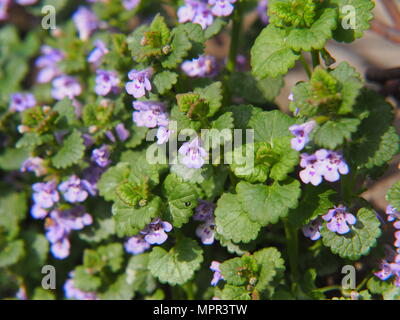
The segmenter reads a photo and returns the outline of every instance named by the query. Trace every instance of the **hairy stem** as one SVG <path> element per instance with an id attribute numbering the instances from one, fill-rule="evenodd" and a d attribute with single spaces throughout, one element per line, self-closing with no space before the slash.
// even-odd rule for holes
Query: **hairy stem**
<path id="1" fill-rule="evenodd" d="M 306 60 L 303 55 L 302 53 L 300 56 L 300 60 L 305 71 L 309 79 L 310 77 L 311 79 L 311 70 Z"/>
<path id="2" fill-rule="evenodd" d="M 230 49 L 227 63 L 226 67 L 229 72 L 234 72 L 235 70 L 239 44 L 240 34 L 242 26 L 242 17 L 240 8 L 241 6 L 240 2 L 235 4 L 235 9 L 233 19 L 233 24 L 232 28 L 231 37 Z"/>

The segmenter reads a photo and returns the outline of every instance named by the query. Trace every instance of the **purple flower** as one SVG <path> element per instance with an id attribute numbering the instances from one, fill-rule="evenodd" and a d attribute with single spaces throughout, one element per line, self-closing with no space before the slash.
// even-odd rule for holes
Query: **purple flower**
<path id="1" fill-rule="evenodd" d="M 87 59 L 88 62 L 93 64 L 96 66 L 98 66 L 100 64 L 102 57 L 108 53 L 109 51 L 104 42 L 100 40 L 97 40 L 93 43 L 95 44 L 95 48 L 92 50 Z"/>
<path id="2" fill-rule="evenodd" d="M 322 227 L 322 222 L 321 220 L 317 218 L 309 223 L 310 224 L 305 225 L 302 229 L 304 236 L 309 238 L 314 241 L 318 240 L 321 236 L 320 231 Z"/>
<path id="3" fill-rule="evenodd" d="M 85 190 L 86 190 L 91 194 L 89 195 L 95 196 L 97 193 L 97 183 L 101 176 L 104 172 L 106 170 L 101 167 L 92 165 L 87 168 L 83 170 L 82 174 L 83 178 L 81 179 L 81 183 Z"/>
<path id="4" fill-rule="evenodd" d="M 86 7 L 80 6 L 76 12 L 74 13 L 72 18 L 78 31 L 80 39 L 84 41 L 88 40 L 94 31 L 98 29 L 99 25 L 99 21 L 94 13 Z"/>
<path id="5" fill-rule="evenodd" d="M 157 131 L 157 135 L 156 133 L 157 139 L 157 144 L 162 144 L 166 143 L 169 139 L 171 132 L 171 130 L 164 126 L 160 126 Z"/>
<path id="6" fill-rule="evenodd" d="M 141 0 L 122 0 L 122 3 L 125 9 L 128 10 L 132 10 L 136 8 L 139 4 Z"/>
<path id="7" fill-rule="evenodd" d="M 381 269 L 377 272 L 374 273 L 375 276 L 384 281 L 388 279 L 393 275 L 391 267 L 389 263 L 385 260 L 383 260 L 380 265 L 380 267 Z"/>
<path id="8" fill-rule="evenodd" d="M 186 142 L 179 148 L 178 152 L 182 155 L 184 156 L 181 161 L 186 167 L 191 168 L 196 168 L 196 169 L 200 168 L 204 165 L 205 161 L 205 159 L 208 155 L 204 148 L 203 149 L 200 145 L 200 141 L 198 137 L 197 137 L 192 140 L 193 141 L 187 142 Z"/>
<path id="9" fill-rule="evenodd" d="M 123 123 L 119 123 L 121 124 L 116 125 L 115 130 L 117 134 L 120 141 L 124 141 L 128 139 L 130 135 L 130 133 L 125 127 Z"/>
<path id="10" fill-rule="evenodd" d="M 116 72 L 114 71 L 109 71 L 98 69 L 96 72 L 96 77 L 95 81 L 96 83 L 95 90 L 96 94 L 100 95 L 101 96 L 105 96 L 111 92 L 117 93 L 119 88 L 118 86 L 120 82 L 120 81 Z"/>
<path id="11" fill-rule="evenodd" d="M 234 6 L 231 4 L 236 2 L 236 0 L 209 0 L 208 3 L 213 6 L 211 10 L 214 15 L 219 17 L 224 16 L 230 16 L 234 9 Z"/>
<path id="12" fill-rule="evenodd" d="M 400 231 L 397 231 L 394 233 L 395 239 L 394 245 L 396 248 L 400 248 Z"/>
<path id="13" fill-rule="evenodd" d="M 35 204 L 31 207 L 31 216 L 35 219 L 43 219 L 48 215 L 48 211 L 40 206 L 41 205 Z"/>
<path id="14" fill-rule="evenodd" d="M 203 55 L 199 57 L 199 58 L 183 62 L 181 67 L 184 72 L 190 77 L 211 77 L 215 76 L 218 72 L 217 70 L 217 66 L 215 57 L 208 55 Z"/>
<path id="15" fill-rule="evenodd" d="M 0 3 L 0 21 L 6 20 L 8 17 L 8 12 L 7 12 L 9 7 L 11 3 L 11 0 L 1 0 Z"/>
<path id="16" fill-rule="evenodd" d="M 189 0 L 185 0 L 185 5 L 179 8 L 177 14 L 179 23 L 191 22 L 195 23 L 200 24 L 203 29 L 205 29 L 213 23 L 213 18 L 211 10 L 207 6 L 203 1 Z"/>
<path id="17" fill-rule="evenodd" d="M 59 50 L 46 45 L 41 47 L 41 56 L 35 60 L 35 65 L 40 69 L 37 78 L 37 83 L 48 83 L 53 79 L 61 74 L 61 72 L 57 64 L 59 62 L 64 58 L 64 54 Z"/>
<path id="18" fill-rule="evenodd" d="M 73 280 L 74 274 L 74 272 L 70 272 L 69 275 L 70 279 L 69 279 L 65 282 L 64 287 L 65 296 L 67 299 L 84 300 L 96 300 L 98 299 L 95 292 L 85 292 L 75 287 Z"/>
<path id="19" fill-rule="evenodd" d="M 155 101 L 134 101 L 133 104 L 134 109 L 138 111 L 133 111 L 133 120 L 138 127 L 144 127 L 153 128 L 157 126 L 168 126 L 168 116 L 165 111 L 165 107 L 163 103 Z"/>
<path id="20" fill-rule="evenodd" d="M 96 162 L 97 165 L 104 168 L 105 167 L 111 163 L 111 162 L 109 159 L 110 154 L 109 147 L 110 146 L 104 145 L 100 146 L 102 147 L 93 150 L 91 160 L 95 162 Z"/>
<path id="21" fill-rule="evenodd" d="M 36 100 L 33 94 L 29 93 L 15 93 L 11 95 L 11 96 L 9 108 L 10 111 L 16 111 L 21 112 L 27 109 L 34 107 L 36 104 Z"/>
<path id="22" fill-rule="evenodd" d="M 221 273 L 220 268 L 220 262 L 216 261 L 212 261 L 210 268 L 213 272 L 214 270 L 213 280 L 212 278 L 211 284 L 212 286 L 216 286 L 219 281 L 224 279 Z"/>
<path id="23" fill-rule="evenodd" d="M 312 120 L 303 124 L 299 125 L 296 124 L 289 127 L 289 131 L 296 137 L 292 139 L 291 140 L 291 145 L 293 149 L 299 151 L 303 149 L 308 142 L 309 140 L 309 135 L 316 125 L 316 122 Z"/>
<path id="24" fill-rule="evenodd" d="M 59 195 L 56 189 L 57 184 L 55 180 L 53 180 L 46 183 L 36 183 L 32 185 L 32 188 L 34 192 L 32 196 L 33 200 L 34 200 L 35 204 L 42 208 L 46 209 L 50 208 L 56 203 L 59 201 Z"/>
<path id="25" fill-rule="evenodd" d="M 72 230 L 81 230 L 86 226 L 91 225 L 93 221 L 91 215 L 85 212 L 84 208 L 82 206 L 78 206 L 71 209 L 62 211 L 58 209 L 51 211 L 49 219 L 48 217 L 45 222 L 46 236 L 51 244 L 51 250 L 54 256 L 59 259 L 63 259 L 69 256 L 70 248 L 70 243 L 68 238 Z"/>
<path id="26" fill-rule="evenodd" d="M 18 5 L 26 6 L 34 4 L 39 0 L 16 0 L 16 3 L 20 4 Z"/>
<path id="27" fill-rule="evenodd" d="M 172 226 L 170 223 L 162 221 L 161 219 L 156 219 L 148 225 L 141 233 L 144 235 L 144 239 L 150 244 L 161 244 L 165 242 L 167 240 L 168 236 L 165 232 L 169 232 L 172 230 Z"/>
<path id="28" fill-rule="evenodd" d="M 136 236 L 131 237 L 125 242 L 124 246 L 126 251 L 135 255 L 143 253 L 151 247 L 149 243 L 144 239 L 144 235 L 138 235 Z"/>
<path id="29" fill-rule="evenodd" d="M 395 220 L 400 220 L 400 214 L 397 210 L 397 209 L 390 205 L 389 204 L 386 208 L 386 214 L 388 215 L 387 217 L 387 221 L 391 222 Z"/>
<path id="30" fill-rule="evenodd" d="M 133 69 L 128 74 L 128 78 L 133 81 L 131 81 L 127 82 L 125 87 L 128 94 L 132 95 L 136 98 L 139 98 L 144 96 L 146 92 L 146 90 L 149 91 L 152 89 L 151 83 L 150 83 L 149 79 L 151 76 L 151 70 L 147 69 L 140 71 Z"/>
<path id="31" fill-rule="evenodd" d="M 301 180 L 305 183 L 311 183 L 316 186 L 322 182 L 322 178 L 330 182 L 334 182 L 340 179 L 340 174 L 347 174 L 349 171 L 349 169 L 343 158 L 341 154 L 329 150 L 321 149 L 310 155 L 306 153 L 301 154 L 301 158 L 300 165 L 305 170 L 300 171 L 300 176 Z"/>
<path id="32" fill-rule="evenodd" d="M 327 214 L 321 217 L 327 222 L 327 227 L 330 231 L 335 232 L 339 234 L 344 234 L 350 231 L 348 224 L 353 225 L 355 224 L 357 220 L 353 214 L 346 212 L 347 208 L 341 205 L 333 209 L 329 210 Z"/>
<path id="33" fill-rule="evenodd" d="M 197 221 L 206 221 L 212 217 L 216 206 L 214 203 L 199 199 L 197 207 L 195 209 L 195 214 L 193 215 L 193 219 Z"/>
<path id="34" fill-rule="evenodd" d="M 85 201 L 89 193 L 85 190 L 81 181 L 76 175 L 71 175 L 68 180 L 61 183 L 58 188 L 62 192 L 65 199 L 67 201 L 71 203 L 77 202 L 81 202 Z"/>
<path id="35" fill-rule="evenodd" d="M 204 245 L 209 245 L 213 244 L 215 235 L 215 222 L 213 217 L 207 219 L 204 223 L 199 225 L 196 229 L 196 234 L 201 240 Z"/>
<path id="36" fill-rule="evenodd" d="M 259 0 L 257 8 L 257 11 L 260 19 L 264 24 L 268 24 L 269 22 L 269 18 L 267 14 L 268 0 Z"/>
<path id="37" fill-rule="evenodd" d="M 72 99 L 76 96 L 78 96 L 81 94 L 82 90 L 81 86 L 75 77 L 64 75 L 63 75 L 56 78 L 52 81 L 52 85 L 53 87 L 51 92 L 54 99 L 59 100 L 61 100 L 66 97 Z"/>
<path id="38" fill-rule="evenodd" d="M 38 157 L 30 157 L 22 163 L 20 170 L 22 172 L 34 172 L 37 178 L 38 177 L 42 176 L 47 173 L 47 169 L 44 166 L 44 161 L 42 158 Z"/>

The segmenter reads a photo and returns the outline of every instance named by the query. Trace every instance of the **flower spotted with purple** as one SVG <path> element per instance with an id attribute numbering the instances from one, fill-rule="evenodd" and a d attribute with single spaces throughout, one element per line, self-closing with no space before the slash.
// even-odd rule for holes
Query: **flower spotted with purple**
<path id="1" fill-rule="evenodd" d="M 221 273 L 220 268 L 220 262 L 216 261 L 212 261 L 210 268 L 214 273 L 213 276 L 211 283 L 212 286 L 216 286 L 217 285 L 219 281 L 224 279 Z"/>
<path id="2" fill-rule="evenodd" d="M 322 221 L 318 218 L 305 225 L 302 229 L 304 236 L 309 238 L 314 241 L 318 240 L 321 236 L 321 233 L 320 233 L 322 226 Z"/>
<path id="3" fill-rule="evenodd" d="M 203 55 L 199 57 L 199 58 L 183 62 L 181 67 L 184 72 L 190 77 L 214 77 L 218 73 L 216 60 L 215 57 L 208 55 Z"/>
<path id="4" fill-rule="evenodd" d="M 163 221 L 160 219 L 156 219 L 152 222 L 141 232 L 144 236 L 145 241 L 150 244 L 160 244 L 164 243 L 167 239 L 168 237 L 167 232 L 169 232 L 172 230 L 172 226 L 170 223 Z"/>
<path id="5" fill-rule="evenodd" d="M 313 120 L 300 125 L 295 124 L 289 127 L 289 131 L 296 137 L 292 139 L 291 140 L 291 145 L 294 150 L 298 151 L 302 150 L 309 141 L 309 135 L 316 125 L 316 122 Z"/>
<path id="6" fill-rule="evenodd" d="M 144 252 L 150 248 L 152 246 L 144 239 L 144 235 L 141 234 L 136 236 L 131 237 L 125 242 L 124 246 L 126 251 L 134 255 L 140 254 Z"/>
<path id="7" fill-rule="evenodd" d="M 196 1 L 197 0 L 185 0 L 185 5 L 179 8 L 177 14 L 179 23 L 192 22 L 201 25 L 202 29 L 206 29 L 210 25 L 213 23 L 214 19 L 211 11 L 205 2 L 200 0 Z"/>
<path id="8" fill-rule="evenodd" d="M 80 6 L 78 10 L 74 13 L 72 18 L 74 22 L 79 34 L 79 38 L 84 41 L 88 40 L 93 33 L 99 28 L 99 21 L 94 13 L 86 7 Z"/>
<path id="9" fill-rule="evenodd" d="M 183 143 L 181 147 L 180 147 L 178 151 L 182 156 L 181 163 L 187 166 L 185 167 L 198 169 L 202 167 L 205 163 L 205 159 L 208 155 L 204 148 L 202 146 L 201 148 L 200 139 L 197 137 L 192 140 L 193 141 Z"/>
<path id="10" fill-rule="evenodd" d="M 51 92 L 54 99 L 59 100 L 61 100 L 67 97 L 70 99 L 74 99 L 74 97 L 79 96 L 82 92 L 82 88 L 80 84 L 76 78 L 71 76 L 63 75 L 56 78 L 52 81 L 52 87 L 53 87 Z"/>
<path id="11" fill-rule="evenodd" d="M 32 185 L 33 193 L 32 197 L 34 202 L 34 204 L 31 209 L 31 214 L 33 218 L 37 219 L 41 219 L 45 218 L 48 214 L 48 210 L 56 204 L 59 200 L 59 195 L 56 189 L 56 181 L 53 180 L 45 183 L 36 183 Z"/>
<path id="12" fill-rule="evenodd" d="M 119 81 L 118 74 L 114 71 L 110 71 L 99 69 L 96 72 L 96 76 L 95 83 L 96 81 L 95 90 L 96 94 L 100 95 L 101 96 L 105 96 L 110 93 L 118 93 L 120 80 Z"/>
<path id="13" fill-rule="evenodd" d="M 127 93 L 134 96 L 135 98 L 139 98 L 143 97 L 146 93 L 146 91 L 150 91 L 152 88 L 149 78 L 150 78 L 152 73 L 150 69 L 147 69 L 140 71 L 133 69 L 128 73 L 128 77 L 131 81 L 127 82 L 125 86 Z"/>
<path id="14" fill-rule="evenodd" d="M 62 74 L 57 64 L 64 59 L 64 54 L 59 50 L 46 45 L 41 47 L 41 56 L 35 60 L 35 64 L 39 71 L 36 79 L 38 83 L 48 83 L 56 77 Z"/>
<path id="15" fill-rule="evenodd" d="M 316 186 L 321 183 L 323 177 L 326 181 L 333 182 L 340 180 L 340 174 L 344 175 L 348 173 L 349 169 L 341 154 L 337 152 L 323 149 L 321 149 L 310 155 L 306 153 L 301 154 L 301 158 L 300 165 L 305 170 L 300 171 L 300 176 L 301 180 L 305 183 L 311 183 Z"/>
<path id="16" fill-rule="evenodd" d="M 215 224 L 214 217 L 209 217 L 204 223 L 199 225 L 196 229 L 196 235 L 200 238 L 202 243 L 205 245 L 210 245 L 214 243 L 215 233 Z"/>
<path id="17" fill-rule="evenodd" d="M 116 125 L 115 130 L 120 141 L 125 141 L 129 138 L 130 134 L 130 133 L 125 127 L 123 123 L 121 123 Z"/>
<path id="18" fill-rule="evenodd" d="M 341 205 L 333 209 L 329 210 L 327 214 L 322 216 L 323 219 L 328 222 L 327 227 L 330 231 L 335 232 L 339 234 L 343 234 L 348 233 L 350 229 L 349 225 L 354 225 L 357 221 L 356 217 L 352 214 L 346 211 L 348 209 Z"/>
<path id="19" fill-rule="evenodd" d="M 211 218 L 213 217 L 214 211 L 216 206 L 214 203 L 199 199 L 197 207 L 195 209 L 195 214 L 193 215 L 193 219 L 197 221 L 206 221 Z"/>
<path id="20" fill-rule="evenodd" d="M 37 177 L 44 176 L 47 172 L 47 170 L 44 165 L 44 161 L 42 158 L 38 157 L 30 157 L 22 163 L 20 170 L 22 172 L 34 172 L 36 176 Z"/>
<path id="21" fill-rule="evenodd" d="M 135 110 L 133 113 L 133 120 L 138 127 L 143 127 L 154 128 L 158 126 L 168 126 L 168 115 L 165 111 L 165 107 L 163 103 L 155 101 L 136 101 L 132 103 Z"/>
<path id="22" fill-rule="evenodd" d="M 167 127 L 165 126 L 160 126 L 157 131 L 156 135 L 157 139 L 157 144 L 163 144 L 167 142 L 168 141 L 172 131 Z"/>
<path id="23" fill-rule="evenodd" d="M 397 209 L 390 205 L 389 205 L 386 207 L 387 221 L 392 222 L 396 220 L 400 220 L 400 213 Z"/>
<path id="24" fill-rule="evenodd" d="M 109 158 L 110 157 L 110 153 L 109 146 L 107 145 L 102 145 L 101 147 L 93 150 L 92 153 L 91 160 L 93 161 L 99 166 L 103 168 L 109 165 L 111 162 Z"/>
<path id="25" fill-rule="evenodd" d="M 212 7 L 211 11 L 213 15 L 221 17 L 231 15 L 234 9 L 233 3 L 237 2 L 235 1 L 237 0 L 209 0 L 208 2 Z"/>
<path id="26" fill-rule="evenodd" d="M 15 112 L 13 111 L 21 112 L 27 109 L 34 107 L 36 104 L 36 100 L 33 94 L 29 93 L 15 93 L 11 95 L 9 110 Z"/>
<path id="27" fill-rule="evenodd" d="M 384 281 L 390 278 L 393 274 L 390 264 L 385 260 L 383 260 L 380 265 L 380 269 L 379 271 L 374 273 L 375 276 Z"/>
<path id="28" fill-rule="evenodd" d="M 93 43 L 95 44 L 95 48 L 91 51 L 87 59 L 88 62 L 91 63 L 96 66 L 100 65 L 102 59 L 104 55 L 106 55 L 109 51 L 104 42 L 100 40 L 97 40 Z"/>
<path id="29" fill-rule="evenodd" d="M 58 188 L 63 194 L 65 200 L 70 203 L 81 202 L 85 201 L 88 196 L 88 192 L 84 189 L 84 187 L 80 178 L 75 175 L 71 175 L 69 179 L 61 183 Z"/>

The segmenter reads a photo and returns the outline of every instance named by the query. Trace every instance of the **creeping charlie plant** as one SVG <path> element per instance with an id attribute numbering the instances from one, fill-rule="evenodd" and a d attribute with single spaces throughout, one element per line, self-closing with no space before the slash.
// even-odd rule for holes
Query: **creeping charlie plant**
<path id="1" fill-rule="evenodd" d="M 387 213 L 383 213 L 362 197 L 370 182 L 382 176 L 399 149 L 399 137 L 393 124 L 394 108 L 383 96 L 366 86 L 361 74 L 347 62 L 336 62 L 326 47 L 328 40 L 348 44 L 364 36 L 373 18 L 374 0 L 150 0 L 80 1 L 0 0 L 0 175 L 0 297 L 24 299 L 327 299 L 394 299 L 400 297 L 400 187 L 399 181 L 389 189 Z M 308 77 L 292 86 L 287 102 L 290 111 L 276 103 L 286 75 L 299 62 Z M 214 48 L 229 34 L 230 38 L 226 56 Z M 396 230 L 385 226 L 387 219 Z"/>

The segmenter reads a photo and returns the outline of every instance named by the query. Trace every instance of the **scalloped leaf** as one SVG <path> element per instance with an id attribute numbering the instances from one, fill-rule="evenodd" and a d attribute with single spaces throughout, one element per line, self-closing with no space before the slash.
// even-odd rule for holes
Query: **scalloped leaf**
<path id="1" fill-rule="evenodd" d="M 82 137 L 80 131 L 74 130 L 64 141 L 62 147 L 58 151 L 51 159 L 53 165 L 57 168 L 66 168 L 75 164 L 79 162 L 82 158 L 84 154 L 85 148 L 84 141 Z"/>

